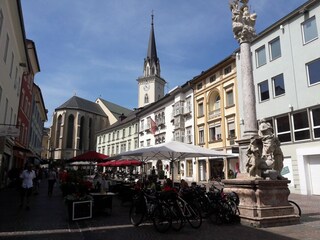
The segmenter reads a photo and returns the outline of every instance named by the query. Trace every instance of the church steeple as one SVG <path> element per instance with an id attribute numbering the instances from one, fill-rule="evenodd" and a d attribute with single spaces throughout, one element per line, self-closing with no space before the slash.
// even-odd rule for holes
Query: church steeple
<path id="1" fill-rule="evenodd" d="M 154 31 L 154 16 L 152 12 L 151 19 L 151 27 L 148 46 L 147 56 L 144 60 L 143 76 L 142 76 L 137 79 L 139 87 L 138 102 L 138 108 L 143 107 L 160 99 L 164 96 L 164 89 L 166 82 L 165 80 L 161 78 L 160 73 L 160 63 L 159 59 L 157 55 L 156 45 Z"/>
<path id="2" fill-rule="evenodd" d="M 151 27 L 149 41 L 148 47 L 147 56 L 144 61 L 144 75 L 145 77 L 150 76 L 155 76 L 155 75 L 160 77 L 160 63 L 157 54 L 155 38 L 154 31 L 154 16 L 152 12 L 151 19 Z"/>

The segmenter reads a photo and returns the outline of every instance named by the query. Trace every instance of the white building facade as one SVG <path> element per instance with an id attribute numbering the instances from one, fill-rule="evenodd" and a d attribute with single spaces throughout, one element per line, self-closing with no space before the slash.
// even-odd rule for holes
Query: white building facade
<path id="1" fill-rule="evenodd" d="M 295 193 L 319 195 L 320 191 L 320 94 L 320 41 L 319 37 L 320 29 L 320 1 L 307 1 L 306 3 L 272 25 L 257 36 L 252 43 L 251 48 L 256 101 L 257 120 L 264 118 L 272 124 L 275 134 L 279 138 L 284 156 L 284 166 L 282 175 L 291 181 L 289 188 L 291 192 Z M 240 55 L 237 54 L 237 65 L 238 79 L 241 79 L 240 62 Z M 244 98 L 241 87 L 241 83 L 238 84 L 239 99 Z M 239 101 L 240 119 L 243 115 L 242 101 Z"/>

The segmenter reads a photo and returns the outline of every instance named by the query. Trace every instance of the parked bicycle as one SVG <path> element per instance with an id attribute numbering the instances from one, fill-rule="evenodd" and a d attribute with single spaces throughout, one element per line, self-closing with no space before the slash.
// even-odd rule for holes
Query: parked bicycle
<path id="1" fill-rule="evenodd" d="M 169 209 L 160 199 L 157 192 L 149 192 L 146 190 L 139 190 L 134 194 L 132 205 L 129 213 L 129 217 L 131 222 L 134 226 L 138 226 L 144 221 L 152 221 L 154 226 L 157 231 L 162 232 L 166 232 L 170 228 L 172 223 L 172 219 L 171 214 Z"/>
<path id="2" fill-rule="evenodd" d="M 239 222 L 240 220 L 240 213 L 238 207 L 239 203 L 239 199 L 238 195 L 234 192 L 226 193 L 223 190 L 223 184 L 219 182 L 218 183 L 221 187 L 219 188 L 214 185 L 212 185 L 207 193 L 208 198 L 210 203 L 210 210 L 208 216 L 211 221 L 218 224 Z"/>
<path id="3" fill-rule="evenodd" d="M 295 214 L 300 216 L 301 217 L 302 212 L 300 206 L 295 202 L 291 200 L 288 200 L 288 201 L 292 206 L 294 210 L 294 212 Z"/>

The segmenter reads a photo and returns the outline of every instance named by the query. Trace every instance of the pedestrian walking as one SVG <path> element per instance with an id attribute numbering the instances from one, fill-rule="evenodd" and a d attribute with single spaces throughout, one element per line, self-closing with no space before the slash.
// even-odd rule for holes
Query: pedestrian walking
<path id="1" fill-rule="evenodd" d="M 48 174 L 48 196 L 50 197 L 52 196 L 54 184 L 56 183 L 57 178 L 57 174 L 55 170 L 54 171 L 53 167 L 50 167 Z"/>
<path id="2" fill-rule="evenodd" d="M 32 195 L 33 189 L 33 181 L 36 177 L 36 175 L 33 169 L 31 164 L 28 164 L 26 169 L 21 172 L 20 178 L 22 179 L 21 194 L 20 196 L 21 200 L 20 207 L 23 207 L 25 199 L 26 199 L 26 209 L 29 210 L 30 208 L 30 196 Z"/>

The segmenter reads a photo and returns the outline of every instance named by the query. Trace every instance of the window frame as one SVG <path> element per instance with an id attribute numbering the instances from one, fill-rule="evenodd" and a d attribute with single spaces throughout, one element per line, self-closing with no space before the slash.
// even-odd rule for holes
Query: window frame
<path id="1" fill-rule="evenodd" d="M 259 101 L 260 102 L 262 103 L 263 102 L 270 100 L 270 94 L 269 85 L 269 81 L 267 80 L 265 80 L 259 83 L 258 84 Z M 262 84 L 265 84 L 263 83 L 267 83 L 266 86 L 267 86 L 268 94 L 268 98 L 266 99 L 262 99 L 262 95 L 261 88 Z"/>
<path id="2" fill-rule="evenodd" d="M 319 76 L 318 75 L 319 79 L 313 83 L 311 83 L 310 74 L 309 66 L 312 64 L 317 63 L 320 65 L 320 58 L 318 58 L 310 62 L 306 63 L 306 71 L 307 75 L 308 83 L 309 86 L 313 86 L 319 84 L 320 82 L 320 74 L 318 70 L 320 68 L 315 67 L 316 71 L 317 74 L 318 72 Z"/>
<path id="3" fill-rule="evenodd" d="M 276 134 L 279 139 L 281 143 L 291 143 L 293 141 L 293 137 L 291 131 L 292 133 L 290 121 L 290 116 L 288 115 L 281 115 L 283 116 L 279 116 L 275 118 L 275 130 Z M 286 118 L 287 123 L 288 123 L 287 125 L 289 126 L 289 130 L 287 130 L 279 132 L 279 123 L 280 122 L 277 120 L 281 118 Z M 280 140 L 281 136 L 288 135 L 289 133 L 290 140 L 288 141 L 282 141 Z"/>
<path id="4" fill-rule="evenodd" d="M 320 107 L 316 107 L 318 108 L 314 108 L 310 110 L 310 120 L 311 124 L 312 134 L 313 139 L 320 139 L 320 123 L 319 121 L 319 125 L 315 125 L 315 119 L 319 119 L 314 116 L 314 111 L 316 110 L 320 111 Z M 315 131 L 317 131 L 315 130 L 319 131 L 319 137 L 316 137 Z M 319 114 L 320 116 L 320 113 Z"/>
<path id="5" fill-rule="evenodd" d="M 285 93 L 285 87 L 284 76 L 282 72 L 281 74 L 279 74 L 271 78 L 272 83 L 273 95 L 274 98 L 280 97 L 284 95 L 285 95 L 286 91 Z M 276 95 L 277 91 L 276 90 L 275 82 L 279 76 L 282 76 L 282 79 L 284 92 L 278 95 Z"/>
<path id="6" fill-rule="evenodd" d="M 266 51 L 265 45 L 262 46 L 255 50 L 256 62 L 256 68 L 258 68 L 262 66 L 267 64 L 267 60 Z M 259 58 L 261 50 L 264 50 L 264 62 L 262 63 L 260 63 Z"/>
<path id="7" fill-rule="evenodd" d="M 226 107 L 231 107 L 235 105 L 234 100 L 234 98 L 233 89 L 230 89 L 226 91 Z M 230 97 L 230 93 L 232 97 L 232 102 L 230 102 L 229 95 Z"/>
<path id="8" fill-rule="evenodd" d="M 311 140 L 310 127 L 309 122 L 309 118 L 307 110 L 303 111 L 301 111 L 293 113 L 291 116 L 292 126 L 293 138 L 294 142 L 298 142 Z M 300 113 L 305 113 L 306 117 L 307 118 L 302 117 L 301 119 L 306 119 L 306 121 L 308 125 L 307 127 L 298 128 L 296 129 L 295 123 L 299 121 L 295 121 L 295 115 L 302 114 Z M 296 133 L 300 133 L 301 132 L 308 132 L 309 137 L 308 138 L 298 139 L 297 141 L 296 137 Z"/>
<path id="9" fill-rule="evenodd" d="M 305 45 L 319 38 L 319 34 L 318 32 L 316 19 L 315 15 L 311 17 L 310 17 L 303 22 L 301 23 L 301 27 L 303 43 Z M 310 22 L 314 22 L 315 23 L 315 27 L 316 35 L 315 37 L 311 38 L 308 40 L 306 40 L 305 33 L 305 28 L 304 26 L 308 23 Z"/>
<path id="10" fill-rule="evenodd" d="M 269 57 L 270 61 L 273 61 L 281 57 L 282 56 L 281 47 L 280 37 L 276 37 L 276 38 L 270 41 L 268 45 L 269 45 Z M 279 55 L 275 56 L 274 58 L 273 56 L 272 52 L 273 53 L 272 49 L 276 49 L 271 46 L 275 46 L 273 44 L 277 42 L 279 42 Z"/>

